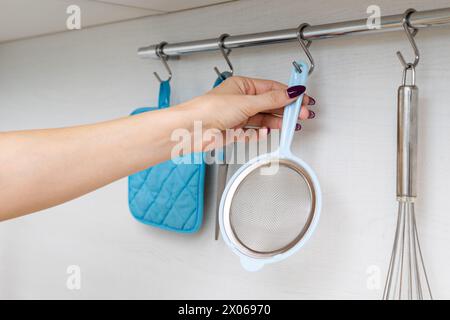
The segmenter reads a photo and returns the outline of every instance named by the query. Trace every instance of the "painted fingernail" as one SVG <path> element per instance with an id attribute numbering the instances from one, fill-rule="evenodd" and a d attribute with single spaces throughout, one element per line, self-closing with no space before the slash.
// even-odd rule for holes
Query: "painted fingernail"
<path id="1" fill-rule="evenodd" d="M 271 130 L 268 126 L 267 131 L 267 135 L 269 135 L 271 131 Z"/>
<path id="2" fill-rule="evenodd" d="M 305 92 L 306 91 L 306 87 L 301 85 L 296 85 L 298 86 L 292 86 L 287 89 L 287 93 L 289 97 L 291 99 L 299 96 Z"/>
<path id="3" fill-rule="evenodd" d="M 308 106 L 309 104 L 311 106 L 316 104 L 316 102 L 314 98 L 310 97 L 309 98 Z"/>
<path id="4" fill-rule="evenodd" d="M 295 129 L 295 131 L 300 131 L 302 127 L 301 125 L 297 123 Z"/>
<path id="5" fill-rule="evenodd" d="M 310 110 L 309 111 L 308 119 L 312 119 L 315 118 L 315 112 L 314 112 Z"/>

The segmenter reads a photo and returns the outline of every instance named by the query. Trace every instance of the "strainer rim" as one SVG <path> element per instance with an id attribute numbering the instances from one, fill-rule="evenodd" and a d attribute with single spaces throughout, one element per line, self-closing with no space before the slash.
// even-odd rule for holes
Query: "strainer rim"
<path id="1" fill-rule="evenodd" d="M 255 259 L 262 259 L 266 260 L 276 256 L 283 255 L 294 249 L 303 245 L 314 230 L 320 214 L 321 206 L 321 193 L 317 178 L 309 166 L 302 160 L 293 156 L 285 156 L 277 152 L 262 155 L 251 160 L 237 171 L 230 180 L 222 197 L 220 208 L 220 217 L 221 231 L 224 238 L 233 249 L 240 255 Z M 311 208 L 306 222 L 297 236 L 288 244 L 279 249 L 270 251 L 258 251 L 250 248 L 243 243 L 236 234 L 231 224 L 230 214 L 232 201 L 236 192 L 246 177 L 256 170 L 263 166 L 276 161 L 283 164 L 296 171 L 305 181 L 308 187 L 311 200 Z"/>

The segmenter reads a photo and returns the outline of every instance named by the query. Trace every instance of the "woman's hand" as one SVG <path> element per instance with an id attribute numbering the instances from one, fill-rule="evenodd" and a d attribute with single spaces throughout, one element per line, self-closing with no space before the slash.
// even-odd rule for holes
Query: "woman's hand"
<path id="1" fill-rule="evenodd" d="M 223 130 L 248 126 L 266 127 L 272 129 L 281 129 L 283 109 L 301 95 L 307 89 L 302 86 L 293 87 L 289 88 L 284 84 L 275 81 L 265 80 L 234 76 L 226 80 L 219 86 L 213 89 L 206 94 L 187 103 L 192 104 L 193 108 L 197 108 L 202 114 L 201 118 L 205 123 L 208 128 L 215 128 Z M 305 94 L 303 98 L 301 112 L 298 118 L 303 120 L 314 118 L 315 113 L 309 110 L 307 107 L 315 104 L 315 100 Z"/>
<path id="2" fill-rule="evenodd" d="M 212 129 L 217 129 L 223 132 L 228 129 L 242 129 L 247 127 L 267 129 L 254 134 L 258 136 L 265 135 L 272 129 L 280 129 L 282 124 L 282 118 L 284 107 L 288 105 L 300 96 L 307 89 L 303 86 L 296 86 L 288 88 L 286 85 L 275 81 L 234 76 L 226 80 L 219 86 L 213 89 L 206 94 L 190 101 L 184 104 L 194 116 L 196 120 L 201 120 L 202 124 L 203 130 Z M 305 94 L 303 97 L 301 112 L 299 116 L 300 120 L 311 119 L 315 117 L 315 113 L 307 108 L 315 104 L 315 100 Z M 203 140 L 203 146 L 208 145 L 208 149 L 212 148 L 207 142 Z M 295 129 L 300 131 L 301 127 L 299 123 Z"/>

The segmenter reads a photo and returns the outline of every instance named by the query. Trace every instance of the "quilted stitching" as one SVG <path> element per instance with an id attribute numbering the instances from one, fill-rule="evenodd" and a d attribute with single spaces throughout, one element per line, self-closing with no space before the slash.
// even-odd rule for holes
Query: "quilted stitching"
<path id="1" fill-rule="evenodd" d="M 198 206 L 203 200 L 203 183 L 200 183 L 204 176 L 204 165 L 190 164 L 185 164 L 175 165 L 173 161 L 168 161 L 143 171 L 134 175 L 129 177 L 129 206 L 134 216 L 141 222 L 154 225 L 160 225 L 164 226 L 168 229 L 188 232 L 195 231 L 201 221 L 202 215 L 202 205 Z"/>
<path id="2" fill-rule="evenodd" d="M 183 188 L 176 196 L 172 203 L 172 204 L 164 217 L 162 222 L 164 225 L 164 223 L 166 219 L 172 211 L 175 206 L 176 203 L 179 197 L 184 193 L 186 193 L 186 190 L 188 190 L 188 188 Z M 188 185 L 197 172 L 194 171 L 191 176 L 188 180 L 186 184 L 186 186 Z M 188 217 L 189 218 L 190 214 Z M 192 196 L 191 194 L 190 196 Z"/>
<path id="3" fill-rule="evenodd" d="M 158 196 L 161 192 L 157 192 L 156 196 L 153 198 L 143 211 L 144 214 L 143 219 L 145 220 L 147 217 L 151 212 L 152 207 L 157 200 L 158 198 Z M 167 182 L 168 183 L 171 174 L 176 168 L 177 167 L 172 167 L 169 172 L 165 177 L 165 178 L 160 187 L 162 192 L 164 189 Z M 152 172 L 154 172 L 153 169 Z"/>

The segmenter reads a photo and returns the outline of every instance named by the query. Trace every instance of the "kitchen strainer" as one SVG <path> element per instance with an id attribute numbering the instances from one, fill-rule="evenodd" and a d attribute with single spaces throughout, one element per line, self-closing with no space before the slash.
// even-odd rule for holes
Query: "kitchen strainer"
<path id="1" fill-rule="evenodd" d="M 226 187 L 221 200 L 220 209 L 220 223 L 222 235 L 226 242 L 239 257 L 244 268 L 250 271 L 256 271 L 268 263 L 279 261 L 286 258 L 302 247 L 312 234 L 318 221 L 321 208 L 321 191 L 316 175 L 306 163 L 293 155 L 290 149 L 302 101 L 303 94 L 293 103 L 285 108 L 283 118 L 279 148 L 274 152 L 261 155 L 251 160 L 240 168 L 232 177 Z M 289 86 L 306 84 L 309 68 L 305 62 L 298 61 L 292 71 Z"/>

